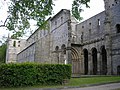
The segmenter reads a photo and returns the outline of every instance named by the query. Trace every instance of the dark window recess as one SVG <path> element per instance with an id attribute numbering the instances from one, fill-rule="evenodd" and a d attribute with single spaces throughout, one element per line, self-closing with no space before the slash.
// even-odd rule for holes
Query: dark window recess
<path id="1" fill-rule="evenodd" d="M 120 33 L 120 24 L 118 24 L 116 25 L 117 33 Z"/>
<path id="2" fill-rule="evenodd" d="M 91 25 L 91 23 L 88 24 Z"/>
<path id="3" fill-rule="evenodd" d="M 16 41 L 13 42 L 13 47 L 16 47 Z"/>
<path id="4" fill-rule="evenodd" d="M 84 28 L 84 26 L 81 27 Z"/>
<path id="5" fill-rule="evenodd" d="M 111 5 L 114 6 L 114 4 Z"/>
<path id="6" fill-rule="evenodd" d="M 57 21 L 55 21 L 55 25 L 57 25 Z"/>
<path id="7" fill-rule="evenodd" d="M 118 1 L 116 0 L 113 1 L 117 4 Z"/>
<path id="8" fill-rule="evenodd" d="M 83 42 L 83 38 L 84 34 L 82 31 L 81 38 L 81 44 Z"/>
<path id="9" fill-rule="evenodd" d="M 89 29 L 89 35 L 91 35 L 91 29 Z"/>
<path id="10" fill-rule="evenodd" d="M 101 24 L 100 19 L 98 19 L 98 26 L 102 25 Z"/>
<path id="11" fill-rule="evenodd" d="M 63 17 L 61 17 L 61 24 L 63 21 Z"/>
<path id="12" fill-rule="evenodd" d="M 59 49 L 59 47 L 57 45 L 55 49 L 57 52 Z"/>

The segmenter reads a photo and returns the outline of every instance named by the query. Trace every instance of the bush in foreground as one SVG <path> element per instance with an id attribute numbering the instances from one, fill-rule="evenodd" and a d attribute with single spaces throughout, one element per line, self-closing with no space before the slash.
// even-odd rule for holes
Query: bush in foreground
<path id="1" fill-rule="evenodd" d="M 57 64 L 45 64 L 29 63 L 24 63 L 14 64 L 10 63 L 12 64 L 4 64 L 0 65 L 0 87 L 11 87 L 26 86 L 39 85 L 37 84 L 42 85 L 48 85 L 63 84 L 61 83 L 65 80 L 63 79 L 70 79 L 71 77 L 71 65 Z"/>

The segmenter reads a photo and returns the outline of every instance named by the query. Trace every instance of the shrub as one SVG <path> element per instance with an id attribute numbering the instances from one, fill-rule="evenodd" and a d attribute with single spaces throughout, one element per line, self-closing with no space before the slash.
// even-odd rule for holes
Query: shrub
<path id="1" fill-rule="evenodd" d="M 55 64 L 45 64 L 29 63 L 22 63 L 16 64 L 10 63 L 12 64 L 4 64 L 0 65 L 0 86 L 3 87 L 12 87 L 25 86 L 38 85 L 36 84 L 44 85 L 61 84 L 62 84 L 63 80 L 66 79 L 70 79 L 71 77 L 71 65 Z"/>

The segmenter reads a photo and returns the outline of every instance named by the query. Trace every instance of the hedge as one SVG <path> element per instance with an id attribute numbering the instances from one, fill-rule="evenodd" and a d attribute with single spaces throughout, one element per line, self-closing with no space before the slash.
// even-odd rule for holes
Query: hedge
<path id="1" fill-rule="evenodd" d="M 29 63 L 19 63 L 15 64 L 11 63 L 12 64 L 4 64 L 0 65 L 0 87 L 19 87 L 24 86 L 41 85 L 51 85 L 62 84 L 62 82 L 66 79 L 70 79 L 71 77 L 71 65 L 57 64 L 45 64 Z"/>

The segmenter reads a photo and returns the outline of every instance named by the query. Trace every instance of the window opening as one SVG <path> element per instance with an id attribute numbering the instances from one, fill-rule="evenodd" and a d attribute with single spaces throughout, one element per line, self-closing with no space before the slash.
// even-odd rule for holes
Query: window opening
<path id="1" fill-rule="evenodd" d="M 14 47 L 16 47 L 16 41 L 14 41 L 13 44 Z"/>
<path id="2" fill-rule="evenodd" d="M 117 33 L 120 33 L 120 24 L 118 24 L 116 25 Z"/>

